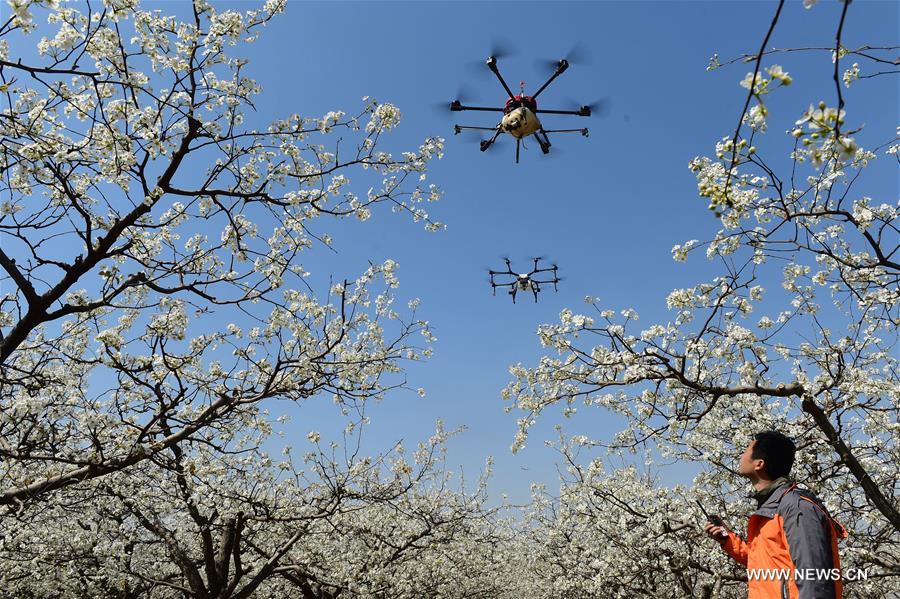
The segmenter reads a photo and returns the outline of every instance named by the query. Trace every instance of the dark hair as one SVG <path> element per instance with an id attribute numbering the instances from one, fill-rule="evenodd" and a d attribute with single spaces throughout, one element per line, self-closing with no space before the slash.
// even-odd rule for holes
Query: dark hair
<path id="1" fill-rule="evenodd" d="M 788 436 L 776 431 L 763 431 L 754 435 L 755 442 L 752 449 L 751 458 L 764 460 L 766 472 L 773 479 L 788 475 L 794 462 L 796 449 L 794 442 Z"/>

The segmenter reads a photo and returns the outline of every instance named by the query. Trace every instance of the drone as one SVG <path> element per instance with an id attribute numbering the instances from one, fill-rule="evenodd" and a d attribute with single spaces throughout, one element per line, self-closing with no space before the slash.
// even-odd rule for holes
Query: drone
<path id="1" fill-rule="evenodd" d="M 454 133 L 458 135 L 464 131 L 490 131 L 494 134 L 488 139 L 481 139 L 480 149 L 483 153 L 494 144 L 502 133 L 507 133 L 516 139 L 516 163 L 519 163 L 521 140 L 532 135 L 537 141 L 543 153 L 548 154 L 552 145 L 549 139 L 548 133 L 580 133 L 586 138 L 589 134 L 588 128 L 545 130 L 537 114 L 555 114 L 588 117 L 592 115 L 592 107 L 588 105 L 581 106 L 578 110 L 558 110 L 538 109 L 537 98 L 552 82 L 569 68 L 569 60 L 564 58 L 555 63 L 555 68 L 548 80 L 532 95 L 525 94 L 525 81 L 520 83 L 520 94 L 514 94 L 500 73 L 497 64 L 497 57 L 492 55 L 486 59 L 485 64 L 496 77 L 509 97 L 503 108 L 463 105 L 459 99 L 450 102 L 450 111 L 485 111 L 502 112 L 503 116 L 495 127 L 483 127 L 454 125 Z"/>
<path id="2" fill-rule="evenodd" d="M 527 273 L 515 273 L 511 267 L 511 261 L 507 258 L 503 258 L 506 265 L 506 271 L 499 271 L 489 270 L 490 282 L 494 296 L 498 287 L 507 287 L 513 303 L 515 303 L 517 293 L 531 291 L 536 303 L 542 284 L 553 284 L 554 290 L 558 291 L 557 285 L 561 280 L 557 275 L 558 266 L 554 264 L 548 268 L 539 268 L 538 263 L 544 258 L 536 257 L 533 261 L 533 269 Z M 552 275 L 545 275 L 549 280 L 540 280 L 534 276 L 541 273 L 552 273 Z M 500 282 L 494 279 L 499 276 Z M 512 279 L 504 282 L 504 278 Z"/>

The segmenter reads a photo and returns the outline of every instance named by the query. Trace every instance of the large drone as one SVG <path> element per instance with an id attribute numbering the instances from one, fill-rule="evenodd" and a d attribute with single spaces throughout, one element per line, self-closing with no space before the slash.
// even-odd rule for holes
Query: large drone
<path id="1" fill-rule="evenodd" d="M 503 258 L 508 270 L 500 271 L 489 270 L 490 282 L 494 296 L 498 287 L 508 287 L 508 292 L 515 304 L 517 292 L 532 291 L 536 303 L 541 289 L 540 284 L 553 284 L 554 290 L 558 291 L 557 284 L 562 280 L 557 276 L 558 266 L 554 264 L 548 268 L 539 268 L 538 263 L 544 258 L 536 257 L 533 261 L 533 269 L 527 273 L 515 273 L 511 267 L 511 261 L 507 258 Z M 552 275 L 544 275 L 548 279 L 542 280 L 536 276 L 542 273 L 552 273 Z M 503 281 L 504 278 L 512 280 Z M 499 282 L 494 278 L 499 277 Z"/>
<path id="2" fill-rule="evenodd" d="M 499 81 L 509 98 L 503 107 L 466 106 L 458 98 L 450 103 L 450 111 L 490 111 L 503 113 L 501 120 L 495 127 L 486 127 L 454 125 L 454 133 L 459 134 L 464 131 L 490 131 L 494 134 L 490 138 L 481 140 L 479 149 L 483 152 L 491 147 L 502 133 L 507 133 L 516 139 L 516 162 L 519 162 L 520 147 L 522 140 L 528 136 L 533 136 L 537 141 L 543 153 L 548 154 L 551 147 L 548 133 L 580 133 L 587 138 L 589 132 L 587 128 L 545 130 L 537 115 L 544 114 L 572 115 L 586 117 L 592 115 L 592 106 L 584 105 L 576 110 L 558 110 L 538 109 L 537 98 L 552 82 L 569 68 L 570 64 L 567 58 L 558 60 L 548 80 L 533 95 L 526 95 L 524 88 L 526 83 L 521 82 L 519 95 L 515 95 L 502 77 L 497 66 L 497 57 L 492 55 L 484 62 Z"/>

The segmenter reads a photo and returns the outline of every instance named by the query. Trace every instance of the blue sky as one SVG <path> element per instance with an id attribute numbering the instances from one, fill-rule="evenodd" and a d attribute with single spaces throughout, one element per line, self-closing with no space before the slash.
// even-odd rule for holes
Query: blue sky
<path id="1" fill-rule="evenodd" d="M 702 280 L 712 269 L 703 259 L 676 264 L 669 257 L 673 244 L 713 236 L 718 225 L 698 195 L 687 162 L 696 155 L 709 154 L 716 140 L 733 132 L 746 94 L 737 84 L 750 67 L 742 64 L 707 73 L 708 59 L 716 52 L 723 60 L 757 49 L 774 12 L 776 2 L 473 2 L 292 3 L 249 53 L 257 79 L 266 91 L 260 113 L 292 111 L 315 115 L 339 108 L 351 112 L 364 94 L 396 104 L 405 115 L 394 145 L 412 144 L 429 134 L 447 137 L 445 157 L 431 169 L 430 177 L 446 194 L 431 212 L 449 228 L 431 235 L 391 214 L 377 214 L 373 226 L 348 225 L 334 230 L 338 254 L 329 258 L 332 272 L 357 272 L 368 260 L 397 259 L 403 293 L 422 298 L 421 313 L 432 322 L 438 339 L 433 360 L 409 370 L 410 386 L 427 388 L 427 399 L 401 392 L 370 410 L 374 422 L 368 438 L 373 447 L 401 438 L 411 442 L 427 435 L 435 418 L 469 429 L 451 445 L 450 462 L 476 473 L 488 453 L 495 457 L 494 491 L 524 501 L 532 480 L 556 485 L 555 453 L 542 445 L 554 436 L 552 426 L 562 421 L 567 432 L 609 437 L 620 426 L 607 415 L 578 413 L 572 420 L 546 416 L 532 432 L 527 448 L 514 456 L 508 451 L 515 431 L 515 414 L 504 414 L 499 392 L 510 379 L 506 368 L 513 363 L 535 364 L 542 352 L 534 331 L 540 323 L 555 322 L 564 306 L 579 310 L 586 295 L 598 296 L 607 308 L 635 307 L 644 325 L 670 319 L 664 300 L 670 290 Z M 552 108 L 573 97 L 583 103 L 605 97 L 608 109 L 601 117 L 544 119 L 545 127 L 590 126 L 590 138 L 557 136 L 551 156 L 542 156 L 533 143 L 516 166 L 510 141 L 485 156 L 474 143 L 452 135 L 452 123 L 492 125 L 493 114 L 435 113 L 433 103 L 451 100 L 462 83 L 472 90 L 471 102 L 494 104 L 504 101 L 501 87 L 489 76 L 477 77 L 469 64 L 484 59 L 497 36 L 511 41 L 519 51 L 499 64 L 511 88 L 523 79 L 531 91 L 544 80 L 534 69 L 534 59 L 560 58 L 576 41 L 586 44 L 591 64 L 573 66 L 541 96 L 541 107 Z M 794 75 L 795 84 L 772 98 L 773 119 L 767 137 L 780 137 L 812 100 L 834 101 L 830 56 L 819 51 L 772 58 Z M 544 253 L 557 261 L 565 278 L 557 293 L 542 292 L 539 303 L 492 297 L 483 266 L 500 267 L 503 253 L 519 260 Z M 823 2 L 808 11 L 795 1 L 787 4 L 770 47 L 831 46 L 841 8 L 838 2 Z M 860 114 L 874 140 L 890 136 L 896 123 L 897 88 L 884 77 L 844 91 L 849 115 Z M 889 2 L 854 2 L 845 25 L 844 45 L 897 44 L 898 4 Z M 897 200 L 895 171 L 885 160 L 875 178 L 887 201 Z M 301 412 L 295 426 L 305 432 L 304 410 L 310 419 L 329 418 L 329 406 L 309 406 Z M 677 469 L 665 478 L 678 481 L 688 473 Z"/>
<path id="2" fill-rule="evenodd" d="M 401 298 L 421 297 L 420 314 L 431 322 L 438 340 L 432 360 L 408 368 L 409 386 L 427 388 L 426 399 L 402 390 L 369 409 L 373 422 L 366 436 L 367 449 L 377 452 L 402 438 L 410 445 L 431 435 L 435 419 L 443 418 L 448 428 L 465 425 L 468 431 L 450 443 L 449 462 L 472 478 L 490 453 L 495 459 L 494 493 L 525 501 L 532 480 L 556 485 L 555 454 L 542 443 L 554 437 L 553 425 L 562 421 L 567 432 L 609 438 L 621 425 L 607 415 L 578 413 L 571 421 L 548 413 L 533 430 L 527 447 L 515 456 L 510 453 L 517 414 L 504 414 L 500 391 L 510 379 L 507 368 L 517 362 L 532 366 L 542 354 L 535 332 L 540 323 L 556 322 L 562 308 L 582 309 L 585 295 L 599 297 L 605 308 L 636 308 L 644 325 L 670 320 L 664 301 L 670 291 L 708 278 L 713 269 L 704 259 L 675 264 L 669 252 L 674 244 L 713 236 L 718 225 L 698 195 L 688 160 L 711 152 L 717 139 L 732 134 L 747 92 L 737 84 L 751 67 L 741 64 L 707 73 L 709 59 L 715 52 L 724 60 L 757 50 L 777 3 L 759 2 L 290 2 L 286 13 L 270 23 L 257 43 L 236 50 L 251 60 L 247 73 L 265 89 L 247 126 L 262 127 L 273 118 L 289 115 L 320 116 L 331 110 L 357 111 L 364 95 L 399 106 L 404 118 L 397 132 L 386 139 L 389 151 L 411 150 L 427 136 L 440 135 L 447 139 L 444 159 L 433 164 L 428 178 L 444 190 L 444 199 L 430 207 L 433 217 L 448 225 L 448 230 L 433 234 L 387 210 L 377 210 L 367 224 L 346 221 L 330 229 L 338 253 L 318 251 L 305 267 L 318 277 L 353 278 L 373 262 L 393 258 L 400 264 Z M 498 64 L 511 87 L 533 90 L 546 78 L 534 70 L 534 59 L 558 59 L 578 41 L 590 51 L 590 64 L 574 65 L 541 96 L 541 108 L 563 107 L 568 97 L 585 103 L 604 98 L 607 108 L 601 117 L 545 117 L 545 128 L 591 127 L 591 137 L 557 136 L 549 157 L 531 143 L 517 166 L 510 140 L 483 155 L 475 143 L 452 135 L 453 123 L 493 126 L 494 114 L 436 112 L 435 103 L 452 101 L 460 86 L 468 86 L 477 104 L 502 104 L 505 94 L 486 69 L 477 77 L 470 64 L 485 59 L 494 38 L 508 39 L 518 51 Z M 773 96 L 768 141 L 788 152 L 784 133 L 811 101 L 834 101 L 830 56 L 822 51 L 777 56 L 763 64 L 780 63 L 796 82 Z M 492 297 L 485 268 L 501 268 L 504 254 L 521 266 L 529 256 L 548 255 L 560 266 L 560 291 L 545 290 L 536 305 L 526 296 L 514 306 L 503 292 Z M 860 141 L 883 142 L 897 126 L 898 89 L 891 78 L 876 78 L 843 91 L 850 120 L 867 124 Z M 806 11 L 799 1 L 787 3 L 770 47 L 832 46 L 841 4 L 827 0 Z M 844 34 L 844 45 L 897 45 L 900 4 L 857 1 L 851 6 Z M 343 426 L 328 398 L 300 407 L 288 432 L 294 445 L 302 448 L 308 430 L 335 431 Z M 871 194 L 893 203 L 897 198 L 896 166 L 875 164 Z M 177 13 L 185 7 L 169 2 L 144 2 L 144 6 Z M 682 480 L 690 471 L 675 469 L 666 480 Z M 230 8 L 251 8 L 255 3 L 230 1 Z"/>

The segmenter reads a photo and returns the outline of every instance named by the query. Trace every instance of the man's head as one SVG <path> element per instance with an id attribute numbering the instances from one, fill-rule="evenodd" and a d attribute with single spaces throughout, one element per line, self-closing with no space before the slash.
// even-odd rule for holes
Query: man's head
<path id="1" fill-rule="evenodd" d="M 780 477 L 788 475 L 794 462 L 796 447 L 791 439 L 783 434 L 775 431 L 765 431 L 756 434 L 741 456 L 739 462 L 738 473 L 754 481 L 760 481 L 774 480 Z"/>

